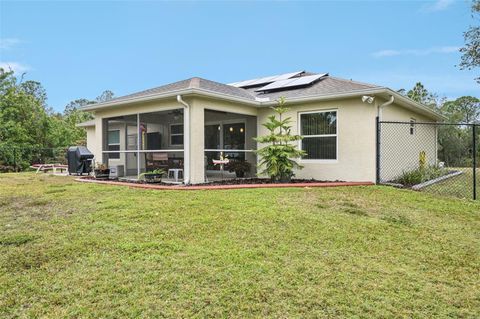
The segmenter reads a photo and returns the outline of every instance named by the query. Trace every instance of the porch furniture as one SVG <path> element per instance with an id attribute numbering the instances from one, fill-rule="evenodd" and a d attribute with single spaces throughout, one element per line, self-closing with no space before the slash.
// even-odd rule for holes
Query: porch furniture
<path id="1" fill-rule="evenodd" d="M 163 152 L 161 153 L 145 153 L 145 167 L 147 171 L 158 169 L 162 169 L 167 170 L 170 168 L 183 168 L 183 157 L 169 157 L 167 152 Z"/>
<path id="2" fill-rule="evenodd" d="M 179 178 L 183 179 L 183 169 L 179 169 L 178 168 L 174 169 L 169 169 L 168 172 L 168 178 L 171 178 L 175 180 L 175 182 L 178 182 Z"/>
<path id="3" fill-rule="evenodd" d="M 166 153 L 145 153 L 146 162 L 145 165 L 147 171 L 151 170 L 160 169 L 168 169 L 169 165 L 169 161 L 168 154 Z"/>
<path id="4" fill-rule="evenodd" d="M 214 160 L 216 159 L 212 160 L 212 161 L 214 165 L 220 165 L 220 169 L 222 178 L 223 181 L 224 177 L 224 165 L 229 163 L 229 159 L 227 158 L 223 158 L 225 159 Z M 223 157 L 221 154 L 221 158 Z"/>
<path id="5" fill-rule="evenodd" d="M 41 172 L 46 173 L 51 170 L 54 173 L 52 174 L 57 174 L 57 170 L 59 170 L 61 174 L 62 173 L 68 170 L 68 166 L 67 165 L 57 164 L 34 164 L 30 166 L 31 168 L 36 169 L 36 173 L 37 173 Z"/>

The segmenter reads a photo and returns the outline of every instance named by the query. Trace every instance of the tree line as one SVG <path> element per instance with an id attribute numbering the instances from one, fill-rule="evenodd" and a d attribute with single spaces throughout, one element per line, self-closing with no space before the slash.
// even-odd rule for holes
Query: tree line
<path id="1" fill-rule="evenodd" d="M 25 168 L 35 161 L 41 161 L 46 159 L 59 161 L 63 160 L 66 147 L 74 145 L 85 145 L 86 139 L 85 130 L 75 125 L 93 119 L 92 114 L 82 111 L 81 107 L 91 104 L 106 101 L 113 98 L 113 92 L 106 90 L 93 100 L 83 98 L 74 100 L 67 104 L 62 112 L 57 112 L 48 106 L 46 91 L 40 82 L 24 79 L 25 75 L 18 77 L 12 72 L 0 68 L 0 171 L 8 171 Z"/>
<path id="2" fill-rule="evenodd" d="M 66 105 L 63 112 L 56 112 L 47 105 L 47 94 L 40 82 L 29 80 L 24 80 L 24 74 L 19 78 L 12 72 L 0 68 L 0 172 L 27 167 L 33 162 L 47 158 L 56 159 L 64 156 L 66 147 L 73 145 L 84 145 L 86 138 L 86 130 L 75 125 L 93 119 L 92 115 L 81 110 L 82 106 L 105 101 L 113 98 L 113 92 L 106 90 L 93 100 L 83 98 L 72 101 Z M 465 96 L 449 101 L 428 90 L 419 82 L 410 90 L 399 90 L 399 92 L 420 103 L 428 106 L 446 116 L 447 122 L 456 123 L 480 124 L 480 100 L 472 96 Z M 472 157 L 472 126 L 465 125 L 439 127 L 439 157 L 449 165 L 454 166 L 463 166 L 468 164 Z M 480 26 L 474 24 L 464 33 L 465 45 L 459 50 L 462 54 L 459 68 L 472 70 L 480 67 Z M 480 12 L 480 0 L 473 0 L 472 5 L 472 16 L 477 19 Z M 476 79 L 480 84 L 480 78 Z"/>
<path id="3" fill-rule="evenodd" d="M 438 126 L 438 141 L 439 150 L 438 155 L 439 161 L 445 162 L 447 166 L 456 167 L 472 166 L 473 134 L 473 126 L 467 124 L 476 124 L 477 148 L 477 159 L 480 153 L 480 99 L 472 96 L 463 96 L 450 101 L 445 98 L 440 98 L 438 95 L 427 90 L 422 83 L 418 82 L 411 90 L 407 91 L 402 89 L 398 92 L 405 95 L 415 101 L 431 108 L 446 117 L 446 123 L 459 125 L 442 125 Z"/>

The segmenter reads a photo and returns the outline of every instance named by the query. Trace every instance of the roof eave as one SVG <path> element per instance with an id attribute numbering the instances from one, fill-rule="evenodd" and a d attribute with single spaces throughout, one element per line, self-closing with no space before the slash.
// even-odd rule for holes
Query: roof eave
<path id="1" fill-rule="evenodd" d="M 298 103 L 314 101 L 325 100 L 332 100 L 344 98 L 349 98 L 363 95 L 368 94 L 378 94 L 383 92 L 387 88 L 375 88 L 373 89 L 368 89 L 356 90 L 342 93 L 320 94 L 299 97 L 293 98 L 286 98 L 285 101 L 289 103 Z M 276 100 L 265 102 L 260 102 L 260 106 L 273 106 L 277 104 Z"/>
<path id="2" fill-rule="evenodd" d="M 208 90 L 196 88 L 190 88 L 186 89 L 182 89 L 158 94 L 159 93 L 147 95 L 140 97 L 135 97 L 119 100 L 121 101 L 115 101 L 99 103 L 83 107 L 82 110 L 87 111 L 94 111 L 114 107 L 138 103 L 143 102 L 153 101 L 163 99 L 175 97 L 178 95 L 192 95 L 196 94 L 204 96 L 214 97 L 216 98 L 257 106 L 258 102 L 248 99 L 215 92 Z"/>
<path id="3" fill-rule="evenodd" d="M 392 95 L 395 97 L 396 102 L 404 106 L 406 105 L 411 107 L 423 114 L 437 120 L 445 120 L 446 117 L 428 107 L 414 101 L 386 87 L 379 87 L 375 88 L 363 89 L 341 93 L 318 95 L 314 95 L 295 98 L 287 98 L 285 101 L 289 103 L 299 103 L 317 101 L 325 101 L 346 98 L 352 98 L 364 95 L 383 95 L 387 96 Z M 273 106 L 278 103 L 275 101 L 260 102 L 260 106 Z"/>
<path id="4" fill-rule="evenodd" d="M 78 127 L 94 127 L 95 125 L 95 121 L 93 120 L 89 121 L 88 121 L 76 124 L 75 126 Z"/>
<path id="5" fill-rule="evenodd" d="M 427 106 L 417 102 L 399 93 L 388 88 L 386 88 L 386 93 L 390 95 L 394 96 L 395 99 L 397 103 L 402 104 L 413 107 L 426 115 L 428 115 L 438 120 L 442 120 L 442 121 L 447 119 L 447 117 Z"/>
<path id="6" fill-rule="evenodd" d="M 264 101 L 260 101 L 239 97 L 229 95 L 198 88 L 188 88 L 157 94 L 152 94 L 140 97 L 134 97 L 117 101 L 105 102 L 91 105 L 81 108 L 85 111 L 93 111 L 143 102 L 153 101 L 163 99 L 176 97 L 178 95 L 198 95 L 236 102 L 252 106 L 259 107 L 273 106 L 277 104 L 277 100 Z M 342 93 L 338 93 L 306 96 L 294 98 L 287 98 L 286 102 L 295 104 L 304 102 L 334 100 L 344 98 L 351 98 L 364 95 L 393 95 L 397 103 L 412 107 L 422 113 L 438 120 L 445 120 L 445 117 L 437 112 L 398 93 L 386 87 L 378 87 L 351 91 Z"/>

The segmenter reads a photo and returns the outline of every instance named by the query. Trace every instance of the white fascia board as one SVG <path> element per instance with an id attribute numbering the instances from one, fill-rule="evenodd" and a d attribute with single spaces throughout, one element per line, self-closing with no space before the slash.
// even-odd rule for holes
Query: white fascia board
<path id="1" fill-rule="evenodd" d="M 386 88 L 374 88 L 376 89 L 357 90 L 344 93 L 327 94 L 319 95 L 313 95 L 295 98 L 286 98 L 284 102 L 291 103 L 299 103 L 315 101 L 328 100 L 333 100 L 338 99 L 355 97 L 368 94 L 379 94 L 384 92 Z M 277 100 L 273 100 L 268 102 L 261 102 L 260 105 L 265 107 L 277 105 Z"/>
<path id="2" fill-rule="evenodd" d="M 124 105 L 161 99 L 177 97 L 175 96 L 180 95 L 188 95 L 197 94 L 201 96 L 205 96 L 237 102 L 251 105 L 258 106 L 258 102 L 252 100 L 246 99 L 239 97 L 235 97 L 225 94 L 214 92 L 207 90 L 195 88 L 191 88 L 187 89 L 184 89 L 167 92 L 158 94 L 158 93 L 146 95 L 139 97 L 133 97 L 124 99 L 117 101 L 106 102 L 94 104 L 81 108 L 85 111 L 91 111 Z"/>
<path id="3" fill-rule="evenodd" d="M 295 104 L 308 102 L 333 100 L 345 98 L 352 98 L 364 95 L 385 95 L 386 99 L 390 95 L 394 95 L 396 103 L 400 102 L 399 105 L 408 106 L 412 109 L 417 111 L 423 114 L 434 118 L 438 120 L 445 120 L 446 118 L 442 115 L 428 107 L 414 101 L 386 87 L 379 87 L 376 88 L 352 91 L 343 93 L 320 95 L 315 95 L 296 98 L 287 98 L 285 103 L 291 103 Z M 276 100 L 268 102 L 260 102 L 261 106 L 268 107 L 278 105 Z"/>
<path id="4" fill-rule="evenodd" d="M 399 93 L 387 88 L 386 93 L 395 97 L 395 101 L 394 102 L 410 106 L 415 110 L 418 110 L 419 112 L 435 118 L 438 120 L 445 120 L 448 118 L 447 117 L 426 106 L 411 99 L 402 95 Z"/>
<path id="5" fill-rule="evenodd" d="M 156 100 L 160 99 L 173 98 L 179 95 L 193 95 L 204 96 L 231 101 L 258 107 L 267 107 L 277 105 L 277 100 L 265 101 L 252 100 L 197 88 L 189 88 L 187 89 L 182 89 L 165 93 L 156 93 L 139 97 L 126 98 L 119 101 L 106 102 L 90 105 L 81 109 L 85 111 L 92 111 L 112 107 Z M 397 103 L 409 106 L 413 109 L 439 120 L 443 120 L 446 118 L 437 112 L 398 93 L 386 87 L 377 87 L 379 88 L 364 89 L 341 93 L 318 95 L 314 95 L 295 98 L 287 98 L 285 102 L 294 104 L 306 102 L 334 100 L 345 98 L 351 98 L 366 95 L 393 95 Z"/>

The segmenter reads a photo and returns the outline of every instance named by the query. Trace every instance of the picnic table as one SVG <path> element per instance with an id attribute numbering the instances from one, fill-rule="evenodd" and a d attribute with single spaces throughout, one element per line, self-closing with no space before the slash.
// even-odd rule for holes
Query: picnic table
<path id="1" fill-rule="evenodd" d="M 54 173 L 52 174 L 57 174 L 58 169 L 60 172 L 61 173 L 68 170 L 68 166 L 67 165 L 59 164 L 34 164 L 30 166 L 31 168 L 36 169 L 36 173 L 42 172 L 44 173 L 48 173 L 46 172 L 51 171 Z"/>

